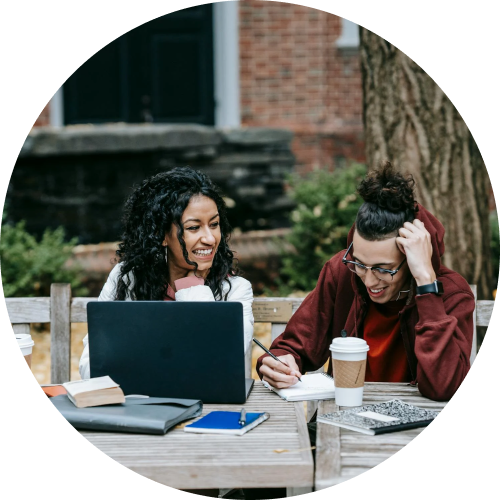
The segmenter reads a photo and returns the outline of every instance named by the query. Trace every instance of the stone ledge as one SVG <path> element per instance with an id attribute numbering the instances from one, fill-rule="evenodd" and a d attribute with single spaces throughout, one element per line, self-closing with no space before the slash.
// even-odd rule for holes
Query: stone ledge
<path id="1" fill-rule="evenodd" d="M 20 152 L 20 157 L 33 157 L 112 153 L 158 151 L 181 151 L 189 148 L 192 158 L 206 157 L 211 158 L 217 156 L 217 149 L 224 143 L 230 146 L 254 147 L 289 146 L 293 137 L 293 133 L 283 129 L 261 128 L 252 128 L 219 130 L 213 127 L 193 124 L 134 124 L 116 123 L 100 125 L 73 125 L 60 128 L 48 127 L 35 127 L 29 134 Z"/>
<path id="2" fill-rule="evenodd" d="M 289 145 L 293 138 L 293 134 L 290 130 L 275 128 L 253 127 L 246 128 L 242 128 L 226 130 L 222 130 L 224 141 L 229 144 L 234 144 L 248 146 L 270 145 L 271 144 L 281 143 L 285 145 Z"/>
<path id="3" fill-rule="evenodd" d="M 107 153 L 140 152 L 158 150 L 177 150 L 187 148 L 201 148 L 210 149 L 218 146 L 222 141 L 220 132 L 211 127 L 192 124 L 181 125 L 155 124 L 111 124 L 107 125 L 76 125 L 59 128 L 47 127 L 37 127 L 32 130 L 26 140 L 21 151 L 20 157 L 35 156 L 52 156 L 86 154 Z"/>

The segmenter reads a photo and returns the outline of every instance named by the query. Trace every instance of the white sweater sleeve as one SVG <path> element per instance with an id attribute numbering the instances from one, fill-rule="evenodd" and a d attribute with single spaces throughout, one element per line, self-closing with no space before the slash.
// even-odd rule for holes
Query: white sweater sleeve
<path id="1" fill-rule="evenodd" d="M 178 290 L 175 294 L 175 300 L 181 302 L 194 301 L 198 301 L 202 302 L 207 301 L 215 301 L 213 293 L 209 287 L 204 285 L 197 285 L 191 287 Z"/>
<path id="2" fill-rule="evenodd" d="M 243 307 L 244 336 L 245 353 L 251 346 L 254 327 L 254 320 L 252 308 L 253 300 L 253 292 L 251 284 L 249 281 L 241 277 L 237 277 L 232 279 L 231 283 L 232 287 L 228 295 L 228 301 L 237 301 L 242 303 Z"/>
<path id="3" fill-rule="evenodd" d="M 117 264 L 112 270 L 98 298 L 98 301 L 114 301 L 118 278 L 121 265 Z M 88 334 L 84 337 L 83 342 L 84 347 L 79 364 L 79 371 L 82 379 L 86 379 L 90 378 L 90 364 L 89 355 Z"/>

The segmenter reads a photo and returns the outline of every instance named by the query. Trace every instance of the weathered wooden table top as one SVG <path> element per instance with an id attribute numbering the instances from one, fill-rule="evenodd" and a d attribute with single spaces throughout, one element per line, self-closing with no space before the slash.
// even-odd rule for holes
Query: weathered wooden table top
<path id="1" fill-rule="evenodd" d="M 135 434 L 83 431 L 82 435 L 103 452 L 121 464 L 140 474 L 163 484 L 181 489 L 251 487 L 313 487 L 313 460 L 304 412 L 303 404 L 286 402 L 264 387 L 260 381 L 256 381 L 253 389 L 245 405 L 247 412 L 268 411 L 270 418 L 243 436 L 186 433 L 179 425 L 163 436 Z M 224 405 L 206 404 L 202 416 L 214 410 L 240 411 L 242 405 Z M 291 450 L 283 453 L 278 453 L 273 450 Z"/>
<path id="2" fill-rule="evenodd" d="M 328 424 L 318 423 L 317 430 L 315 484 L 315 489 L 320 490 L 339 483 L 362 473 L 379 464 L 401 449 L 426 428 L 420 428 L 372 436 Z M 435 410 L 441 410 L 446 403 L 433 401 L 422 396 L 417 388 L 403 383 L 365 383 L 363 405 L 384 402 L 393 399 L 399 399 L 419 407 Z M 339 409 L 334 400 L 319 401 L 318 414 L 328 413 Z"/>

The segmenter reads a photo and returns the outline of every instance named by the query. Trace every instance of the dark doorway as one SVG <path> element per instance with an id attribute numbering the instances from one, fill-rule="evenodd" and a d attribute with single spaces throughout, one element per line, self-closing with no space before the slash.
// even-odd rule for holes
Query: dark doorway
<path id="1" fill-rule="evenodd" d="M 141 123 L 141 122 L 214 124 L 214 90 L 212 4 L 208 4 L 178 11 L 151 21 L 129 32 L 107 45 L 79 68 L 64 84 L 64 106 L 65 124 L 118 122 Z"/>

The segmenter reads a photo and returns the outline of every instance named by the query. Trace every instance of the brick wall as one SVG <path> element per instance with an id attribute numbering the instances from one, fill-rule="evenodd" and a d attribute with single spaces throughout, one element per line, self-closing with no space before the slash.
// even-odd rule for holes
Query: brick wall
<path id="1" fill-rule="evenodd" d="M 240 64 L 242 124 L 249 126 L 271 126 L 292 129 L 295 134 L 293 150 L 296 155 L 298 172 L 303 172 L 316 168 L 330 168 L 343 163 L 349 158 L 364 162 L 364 147 L 362 135 L 362 92 L 358 51 L 341 51 L 334 44 L 341 34 L 341 18 L 321 11 L 291 4 L 256 0 L 241 0 L 240 5 Z"/>
<path id="2" fill-rule="evenodd" d="M 339 17 L 317 10 L 296 5 L 271 1 L 242 0 L 239 7 L 241 117 L 243 126 L 252 126 L 286 128 L 295 133 L 292 149 L 297 159 L 297 171 L 302 173 L 315 168 L 331 168 L 343 164 L 350 159 L 365 161 L 362 127 L 362 92 L 358 51 L 339 50 L 335 44 L 342 32 L 342 21 Z M 45 125 L 49 123 L 48 105 L 40 116 L 35 125 Z"/>
<path id="3" fill-rule="evenodd" d="M 50 101 L 45 107 L 39 116 L 34 124 L 34 126 L 45 126 L 50 124 Z"/>

